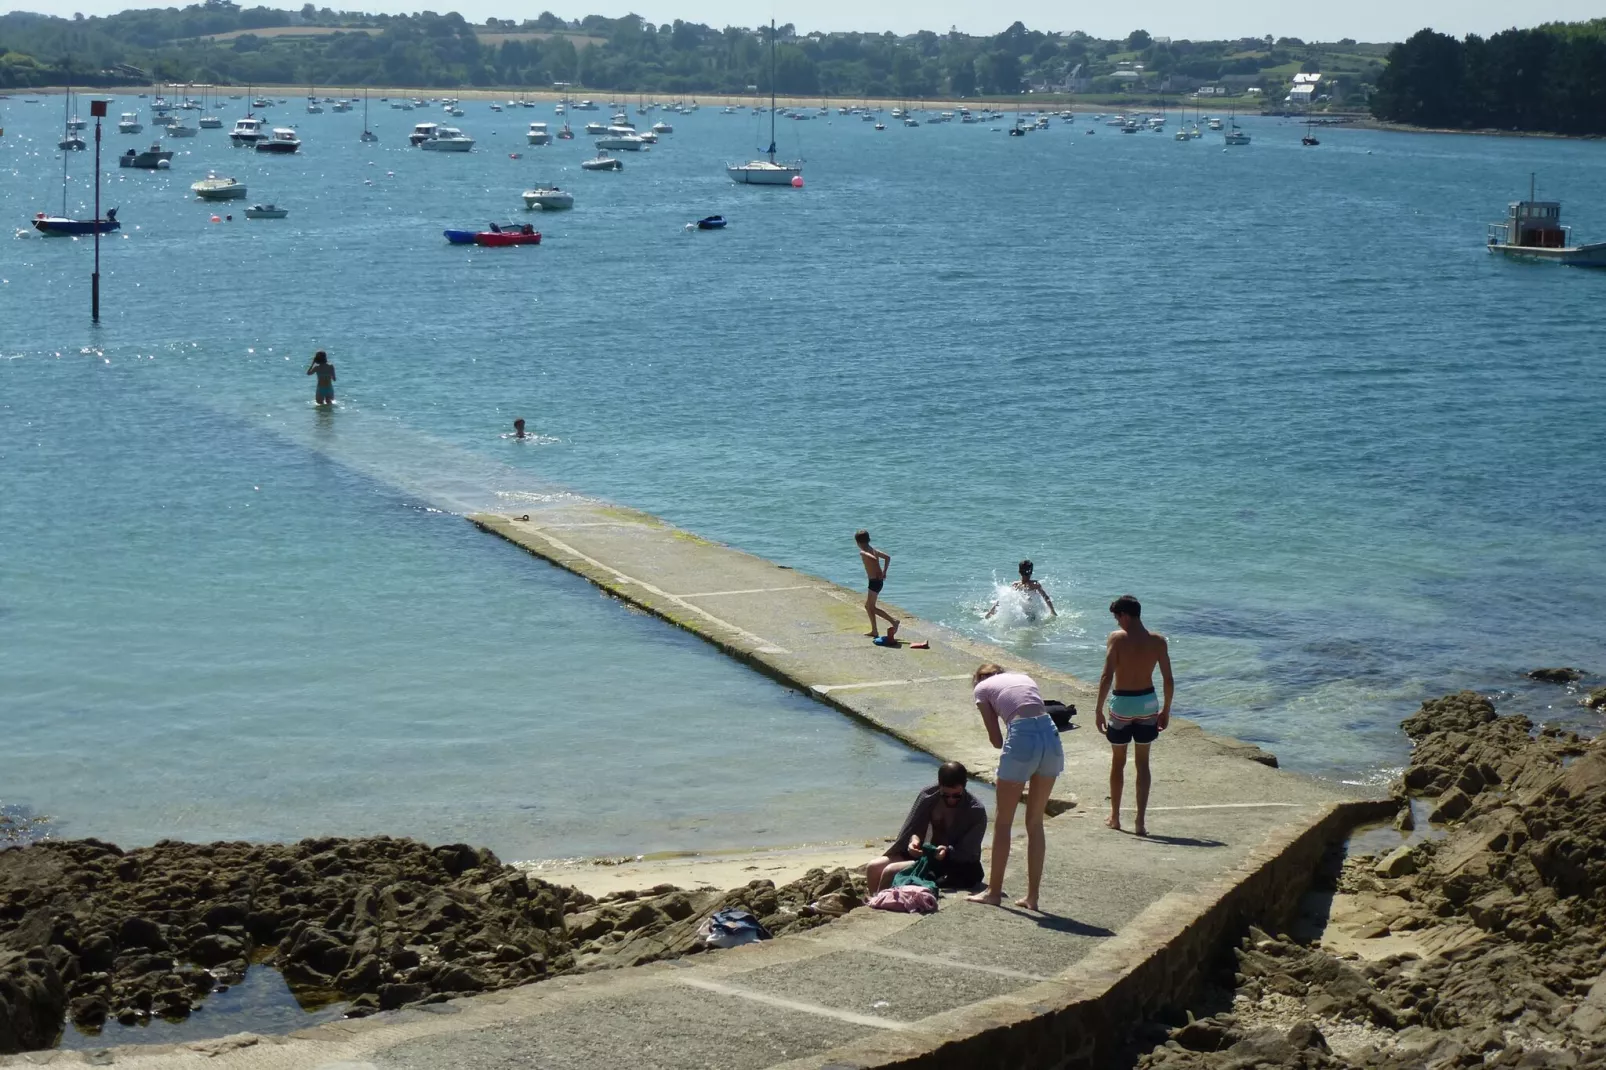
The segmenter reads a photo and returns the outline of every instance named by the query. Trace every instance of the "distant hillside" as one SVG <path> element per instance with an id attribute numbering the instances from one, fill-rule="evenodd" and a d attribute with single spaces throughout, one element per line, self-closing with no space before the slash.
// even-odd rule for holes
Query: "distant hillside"
<path id="1" fill-rule="evenodd" d="M 1373 114 L 1383 120 L 1436 128 L 1549 132 L 1573 135 L 1606 135 L 1606 18 L 1570 24 L 1555 23 L 1528 30 L 1511 29 L 1485 39 L 1473 34 L 1460 41 L 1426 28 L 1389 52 L 1390 68 L 1380 77 L 1372 105 Z"/>
<path id="2" fill-rule="evenodd" d="M 559 82 L 599 90 L 668 94 L 739 94 L 770 89 L 769 28 L 714 27 L 679 21 L 655 25 L 633 15 L 613 20 L 595 15 L 569 23 L 548 12 L 521 22 L 496 18 L 473 26 L 456 14 L 372 15 L 304 6 L 298 10 L 243 8 L 229 0 L 208 0 L 186 8 L 129 10 L 113 16 L 67 19 L 23 13 L 0 16 L 0 87 L 117 84 L 136 78 L 166 82 L 261 84 L 545 87 Z M 1265 102 L 1284 107 L 1297 74 L 1320 74 L 1298 102 L 1302 107 L 1363 106 L 1383 70 L 1388 45 L 1307 43 L 1293 38 L 1195 42 L 1157 37 L 1139 29 L 1121 40 L 1100 40 L 1079 32 L 1046 34 L 1017 23 L 990 37 L 923 31 L 907 36 L 842 33 L 797 34 L 790 25 L 779 28 L 775 88 L 786 95 L 905 98 L 1009 96 L 1028 91 L 1132 96 L 1205 94 L 1233 99 L 1246 108 Z"/>

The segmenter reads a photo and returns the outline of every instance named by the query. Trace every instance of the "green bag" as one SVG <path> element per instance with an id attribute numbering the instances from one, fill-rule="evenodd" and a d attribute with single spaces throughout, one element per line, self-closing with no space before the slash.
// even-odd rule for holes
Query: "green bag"
<path id="1" fill-rule="evenodd" d="M 938 888 L 934 875 L 938 848 L 931 845 L 922 845 L 921 857 L 911 866 L 895 874 L 892 880 L 893 887 L 911 885 L 922 887 L 931 892 L 934 896 L 938 895 Z"/>

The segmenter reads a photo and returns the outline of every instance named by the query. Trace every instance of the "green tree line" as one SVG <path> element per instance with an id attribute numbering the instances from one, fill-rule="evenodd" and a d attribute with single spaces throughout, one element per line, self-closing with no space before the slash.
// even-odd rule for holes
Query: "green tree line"
<path id="1" fill-rule="evenodd" d="M 1380 76 L 1372 102 L 1373 115 L 1383 120 L 1429 127 L 1459 129 L 1484 128 L 1580 135 L 1606 135 L 1606 18 L 1581 23 L 1544 25 L 1533 29 L 1511 29 L 1486 38 L 1471 34 L 1461 40 L 1425 28 L 1391 50 L 1387 70 Z"/>
<path id="2" fill-rule="evenodd" d="M 19 12 L 0 17 L 0 86 L 127 84 L 134 69 L 156 81 L 347 86 L 544 86 L 559 82 L 601 90 L 663 94 L 738 94 L 770 90 L 770 28 L 715 27 L 678 20 L 655 25 L 635 15 L 564 20 L 548 12 L 520 22 L 497 18 L 475 26 L 456 14 L 373 15 L 305 5 L 298 10 L 242 6 L 229 0 L 209 0 L 183 8 L 129 10 L 111 16 L 67 19 Z M 1231 80 L 1238 92 L 1259 85 L 1271 100 L 1296 70 L 1339 71 L 1360 96 L 1381 72 L 1385 46 L 1308 44 L 1296 39 L 1249 38 L 1223 41 L 1174 41 L 1137 30 L 1121 40 L 1032 30 L 1017 21 L 997 35 L 809 33 L 778 27 L 774 81 L 777 91 L 791 95 L 930 97 L 1010 96 L 1028 90 L 1187 94 L 1202 85 Z"/>

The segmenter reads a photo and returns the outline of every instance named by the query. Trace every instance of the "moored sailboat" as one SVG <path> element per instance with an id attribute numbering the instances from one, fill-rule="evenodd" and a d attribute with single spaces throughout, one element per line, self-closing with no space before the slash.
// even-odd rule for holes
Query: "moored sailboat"
<path id="1" fill-rule="evenodd" d="M 802 161 L 778 162 L 776 158 L 775 124 L 776 110 L 776 28 L 772 18 L 771 33 L 771 73 L 770 140 L 764 159 L 755 159 L 743 164 L 727 164 L 727 174 L 738 184 L 801 185 Z"/>

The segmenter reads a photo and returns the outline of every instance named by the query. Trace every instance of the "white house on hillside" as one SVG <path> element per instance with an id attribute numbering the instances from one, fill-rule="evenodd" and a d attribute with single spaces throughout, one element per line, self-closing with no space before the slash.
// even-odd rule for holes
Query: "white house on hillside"
<path id="1" fill-rule="evenodd" d="M 1285 99 L 1289 102 L 1301 105 L 1309 105 L 1312 101 L 1322 77 L 1321 73 L 1308 73 L 1302 72 L 1294 75 L 1292 88 Z"/>

